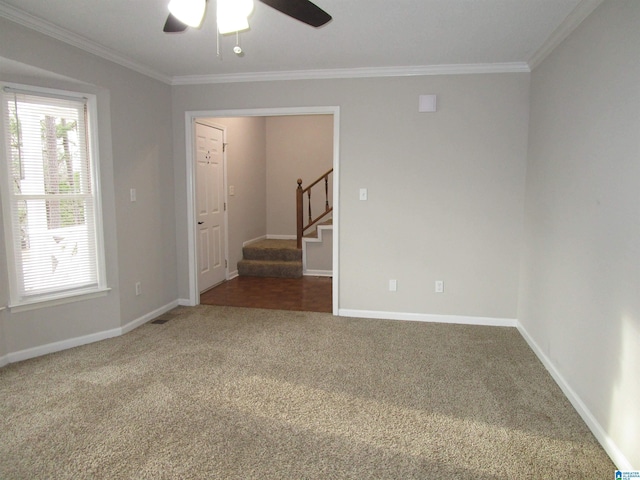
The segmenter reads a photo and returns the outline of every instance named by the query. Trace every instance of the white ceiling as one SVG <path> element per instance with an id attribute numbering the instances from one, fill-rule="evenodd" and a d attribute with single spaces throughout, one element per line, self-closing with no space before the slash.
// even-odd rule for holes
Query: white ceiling
<path id="1" fill-rule="evenodd" d="M 323 27 L 316 29 L 288 17 L 256 0 L 249 31 L 240 34 L 240 43 L 245 53 L 241 58 L 234 55 L 235 35 L 220 37 L 222 58 L 216 57 L 215 0 L 209 0 L 209 8 L 202 27 L 178 34 L 164 34 L 162 28 L 168 13 L 166 0 L 0 0 L 0 15 L 170 83 L 193 83 L 284 75 L 304 77 L 377 75 L 386 73 L 401 74 L 480 69 L 487 71 L 527 71 L 531 62 L 563 29 L 574 28 L 601 0 L 315 0 L 316 4 L 333 16 L 333 20 Z"/>

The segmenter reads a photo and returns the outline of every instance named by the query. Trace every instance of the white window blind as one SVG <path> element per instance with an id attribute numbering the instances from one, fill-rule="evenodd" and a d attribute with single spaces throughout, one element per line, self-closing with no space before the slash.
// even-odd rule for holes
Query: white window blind
<path id="1" fill-rule="evenodd" d="M 96 194 L 97 175 L 95 161 L 91 153 L 89 116 L 87 99 L 41 92 L 28 92 L 5 87 L 2 91 L 3 126 L 5 147 L 3 184 L 5 209 L 5 231 L 8 246 L 12 303 L 17 305 L 73 295 L 83 292 L 104 288 L 104 275 L 102 263 L 100 214 Z"/>

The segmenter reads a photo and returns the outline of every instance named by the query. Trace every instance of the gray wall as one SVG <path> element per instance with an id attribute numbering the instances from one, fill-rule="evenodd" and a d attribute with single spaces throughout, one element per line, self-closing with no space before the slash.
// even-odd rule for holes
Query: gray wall
<path id="1" fill-rule="evenodd" d="M 602 431 L 605 441 L 611 441 L 637 470 L 640 465 L 640 262 L 640 2 L 617 0 L 604 3 L 549 56 L 532 74 L 530 140 L 527 166 L 525 238 L 518 318 L 539 349 L 582 402 Z"/>
<path id="2" fill-rule="evenodd" d="M 98 113 L 99 143 L 108 286 L 112 289 L 105 297 L 19 313 L 0 312 L 6 353 L 13 353 L 53 343 L 122 327 L 144 315 L 173 302 L 177 297 L 177 285 L 175 249 L 175 223 L 172 152 L 171 148 L 170 87 L 152 79 L 0 18 L 0 58 L 10 60 L 1 62 L 0 79 L 54 88 L 68 88 L 96 94 L 98 99 Z M 0 273 L 0 293 L 7 290 L 6 267 Z M 138 201 L 134 204 L 129 201 L 129 188 L 136 188 Z M 142 296 L 134 296 L 134 285 L 138 280 L 142 285 Z"/>
<path id="3" fill-rule="evenodd" d="M 320 230 L 322 241 L 316 242 L 306 242 L 306 268 L 309 274 L 313 274 L 317 273 L 326 274 L 332 272 L 333 258 L 332 252 L 333 240 L 333 230 L 324 228 Z"/>
<path id="4" fill-rule="evenodd" d="M 178 272 L 181 298 L 188 298 L 188 267 L 187 258 L 185 151 L 185 111 L 322 106 L 340 106 L 340 309 L 348 309 L 508 318 L 516 317 L 518 266 L 521 240 L 528 113 L 529 74 L 489 74 L 427 77 L 273 82 L 186 86 L 173 88 L 173 112 L 178 250 Z M 440 111 L 434 114 L 417 113 L 418 94 L 438 93 Z M 434 280 L 444 279 L 446 294 L 433 294 Z M 369 201 L 358 201 L 358 188 L 369 188 Z M 387 291 L 389 278 L 398 279 L 398 292 Z"/>
<path id="5" fill-rule="evenodd" d="M 297 115 L 268 117 L 266 122 L 267 134 L 267 234 L 272 235 L 296 235 L 296 206 L 295 195 L 298 177 L 303 179 L 303 189 L 333 167 L 333 136 L 334 120 L 332 115 Z M 325 210 L 324 181 L 312 189 L 312 215 L 314 219 Z M 332 197 L 332 188 L 329 192 L 330 204 Z M 305 209 L 305 220 L 309 214 Z"/>

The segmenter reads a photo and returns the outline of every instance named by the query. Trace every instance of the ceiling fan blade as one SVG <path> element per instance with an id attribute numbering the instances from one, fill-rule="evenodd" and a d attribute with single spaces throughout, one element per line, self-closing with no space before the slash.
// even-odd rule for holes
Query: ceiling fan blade
<path id="1" fill-rule="evenodd" d="M 319 27 L 329 22 L 333 17 L 310 1 L 308 0 L 259 0 L 263 3 L 289 16 L 314 27 Z"/>
<path id="2" fill-rule="evenodd" d="M 188 26 L 180 21 L 176 17 L 169 13 L 169 15 L 162 30 L 167 33 L 175 33 L 182 32 L 186 30 Z"/>

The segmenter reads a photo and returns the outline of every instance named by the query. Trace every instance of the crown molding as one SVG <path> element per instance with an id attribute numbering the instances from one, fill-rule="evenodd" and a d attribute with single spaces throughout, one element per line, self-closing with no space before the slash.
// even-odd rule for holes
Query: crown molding
<path id="1" fill-rule="evenodd" d="M 103 58 L 149 77 L 153 78 L 167 84 L 171 84 L 171 78 L 132 60 L 100 45 L 93 41 L 15 8 L 0 1 L 0 16 L 21 25 Z"/>
<path id="2" fill-rule="evenodd" d="M 270 81 L 332 79 L 368 78 L 381 77 L 395 77 L 441 75 L 479 74 L 488 73 L 530 73 L 529 64 L 522 62 L 514 62 L 512 63 L 482 64 L 461 64 L 393 67 L 377 67 L 342 69 L 304 70 L 272 72 L 255 72 L 231 74 L 198 75 L 178 76 L 172 78 L 171 85 L 190 85 Z"/>
<path id="3" fill-rule="evenodd" d="M 535 69 L 549 54 L 573 32 L 604 0 L 581 0 L 571 13 L 567 16 L 557 29 L 553 32 L 543 44 L 532 56 L 528 62 L 528 65 L 531 71 Z"/>

